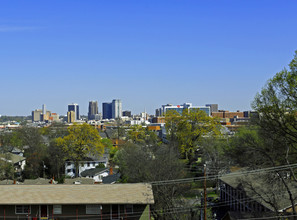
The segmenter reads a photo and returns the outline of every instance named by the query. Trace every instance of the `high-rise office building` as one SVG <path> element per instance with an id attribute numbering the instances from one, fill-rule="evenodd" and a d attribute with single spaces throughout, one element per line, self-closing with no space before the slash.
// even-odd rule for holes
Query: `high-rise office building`
<path id="1" fill-rule="evenodd" d="M 71 104 L 69 104 L 68 107 L 68 112 L 73 111 L 75 114 L 75 121 L 79 120 L 80 119 L 79 110 L 79 105 L 75 103 Z"/>
<path id="2" fill-rule="evenodd" d="M 102 109 L 103 119 L 111 119 L 112 117 L 112 103 L 102 103 Z"/>
<path id="3" fill-rule="evenodd" d="M 68 111 L 67 114 L 67 122 L 70 123 L 71 123 L 75 122 L 76 115 L 74 111 Z"/>
<path id="4" fill-rule="evenodd" d="M 112 102 L 112 118 L 117 119 L 117 118 L 121 118 L 122 114 L 122 103 L 120 99 L 114 99 Z"/>
<path id="5" fill-rule="evenodd" d="M 95 120 L 96 116 L 97 114 L 98 116 L 98 102 L 96 101 L 90 101 L 89 104 L 88 119 L 89 120 Z"/>
<path id="6" fill-rule="evenodd" d="M 32 122 L 35 122 L 42 121 L 42 110 L 41 109 L 37 109 L 34 111 L 32 111 Z"/>

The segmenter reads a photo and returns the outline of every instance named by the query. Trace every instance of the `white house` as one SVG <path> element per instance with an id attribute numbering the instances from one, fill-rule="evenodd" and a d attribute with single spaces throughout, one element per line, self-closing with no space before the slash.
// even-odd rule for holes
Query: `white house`
<path id="1" fill-rule="evenodd" d="M 105 166 L 103 167 L 107 167 L 109 158 L 109 154 L 103 154 L 100 158 L 96 159 L 97 158 L 87 158 L 84 160 L 79 162 L 79 166 L 78 175 L 81 176 L 80 174 L 84 171 L 87 170 L 95 168 L 99 165 L 102 164 Z M 74 161 L 71 161 L 69 160 L 65 162 L 65 175 L 72 177 L 76 176 L 75 175 L 75 166 Z"/>

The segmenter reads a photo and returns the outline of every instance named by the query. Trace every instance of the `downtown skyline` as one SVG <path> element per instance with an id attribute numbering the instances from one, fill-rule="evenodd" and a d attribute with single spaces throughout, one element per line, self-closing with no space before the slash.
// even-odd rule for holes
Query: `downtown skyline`
<path id="1" fill-rule="evenodd" d="M 32 110 L 46 104 L 47 108 L 61 115 L 66 115 L 68 104 L 79 103 L 81 115 L 87 115 L 89 101 L 98 100 L 99 112 L 103 112 L 101 103 L 120 98 L 123 104 L 122 110 L 131 110 L 134 115 L 145 110 L 152 115 L 157 107 L 167 103 L 178 104 L 189 102 L 199 106 L 212 103 L 218 104 L 220 109 L 235 111 L 251 110 L 250 104 L 269 78 L 287 66 L 297 48 L 297 31 L 294 27 L 297 16 L 295 12 L 297 3 L 286 1 L 232 1 L 208 2 L 186 0 L 182 1 L 169 0 L 155 1 L 76 1 L 70 2 L 29 0 L 25 2 L 13 2 L 5 1 L 0 3 L 0 76 L 1 80 L 0 115 L 30 115 Z"/>

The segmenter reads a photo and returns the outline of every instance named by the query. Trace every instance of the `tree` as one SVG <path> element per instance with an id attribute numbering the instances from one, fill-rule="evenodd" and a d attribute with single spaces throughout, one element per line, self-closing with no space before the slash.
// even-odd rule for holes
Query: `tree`
<path id="1" fill-rule="evenodd" d="M 60 180 L 62 177 L 62 173 L 64 173 L 65 159 L 66 156 L 64 151 L 63 150 L 62 146 L 57 145 L 57 142 L 53 140 L 52 140 L 47 150 L 49 151 L 47 153 L 48 157 L 46 163 L 48 167 L 48 171 L 50 175 L 50 177 L 55 177 L 55 179 Z"/>
<path id="2" fill-rule="evenodd" d="M 294 57 L 289 65 L 289 70 L 285 69 L 276 74 L 273 78 L 269 80 L 260 93 L 257 94 L 252 105 L 255 110 L 259 112 L 259 120 L 256 122 L 260 129 L 262 137 L 267 139 L 275 145 L 279 147 L 277 147 L 278 152 L 281 151 L 278 156 L 279 160 L 278 162 L 282 164 L 290 164 L 296 160 L 297 146 L 297 52 L 296 50 Z M 294 172 L 291 168 L 291 175 L 297 183 L 297 180 L 294 175 Z M 291 203 L 295 204 L 294 199 L 290 196 Z M 293 204 L 293 213 L 296 214 L 295 206 Z M 289 188 L 287 193 L 291 194 Z"/>
<path id="3" fill-rule="evenodd" d="M 46 153 L 47 147 L 45 144 L 39 128 L 24 126 L 23 127 L 19 129 L 16 131 L 19 138 L 21 142 L 21 144 L 24 149 L 24 155 L 26 158 L 26 164 L 24 172 L 24 178 L 36 178 L 41 176 L 43 169 L 43 162 L 46 156 Z"/>
<path id="4" fill-rule="evenodd" d="M 207 165 L 207 169 L 208 175 L 211 175 L 216 176 L 216 190 L 218 190 L 219 185 L 218 175 L 224 173 L 226 173 L 227 169 L 229 166 L 229 162 L 227 158 L 226 159 L 225 150 L 227 145 L 227 141 L 226 138 L 222 137 L 217 137 L 209 136 L 211 137 L 204 138 L 201 143 L 202 157 L 202 162 Z"/>
<path id="5" fill-rule="evenodd" d="M 69 134 L 63 137 L 64 138 L 60 137 L 56 139 L 57 145 L 62 147 L 67 159 L 73 160 L 76 168 L 76 177 L 78 174 L 79 161 L 83 160 L 86 156 L 90 155 L 99 156 L 103 154 L 104 150 L 104 146 L 101 141 L 101 138 L 97 129 L 92 126 L 85 123 L 80 125 L 75 123 L 73 126 L 68 127 L 68 132 Z"/>
<path id="6" fill-rule="evenodd" d="M 16 147 L 21 148 L 22 146 L 22 142 L 19 136 L 18 132 L 15 131 L 7 133 L 8 132 L 2 132 L 0 135 L 0 141 L 1 151 L 5 153 L 6 152 L 10 152 Z"/>
<path id="7" fill-rule="evenodd" d="M 140 145 L 129 143 L 118 151 L 114 159 L 115 163 L 119 165 L 123 180 L 130 183 L 174 180 L 183 178 L 185 174 L 183 170 L 183 165 L 179 159 L 177 152 L 167 145 L 155 146 Z M 152 207 L 152 214 L 155 219 L 183 219 L 184 212 L 179 213 L 180 210 L 185 210 L 184 202 L 185 201 L 182 196 L 187 186 L 180 184 L 153 184 L 153 188 L 155 204 Z"/>
<path id="8" fill-rule="evenodd" d="M 240 129 L 231 140 L 228 148 L 225 154 L 229 156 L 230 165 L 233 165 L 243 167 L 248 170 L 251 170 L 275 167 L 286 164 L 286 148 L 281 145 L 273 139 L 263 135 L 260 127 L 252 126 Z M 254 174 L 252 180 L 246 176 L 239 181 L 245 186 L 244 188 L 263 200 L 266 203 L 273 207 L 277 215 L 279 215 L 278 211 L 280 206 L 281 201 L 277 198 L 281 197 L 289 199 L 293 208 L 293 215 L 295 216 L 294 206 L 295 202 L 294 191 L 296 187 L 296 182 L 294 185 L 291 177 L 293 177 L 295 173 L 292 173 L 290 168 L 284 169 L 276 169 L 272 170 L 268 173 L 260 173 Z M 256 187 L 255 185 L 262 186 L 266 187 Z M 291 171 L 292 176 L 288 176 Z"/>
<path id="9" fill-rule="evenodd" d="M 296 149 L 297 137 L 297 70 L 297 52 L 296 50 L 294 58 L 289 65 L 290 70 L 285 69 L 278 73 L 271 79 L 267 83 L 261 91 L 261 92 L 257 94 L 253 103 L 252 102 L 252 107 L 259 113 L 260 117 L 258 121 L 256 121 L 257 125 L 260 126 L 261 130 L 265 135 L 270 136 L 273 134 L 272 138 L 276 141 L 278 141 L 280 137 L 283 141 L 285 139 L 289 152 L 292 148 Z"/>
<path id="10" fill-rule="evenodd" d="M 181 115 L 175 111 L 170 111 L 166 114 L 165 119 L 166 123 L 167 137 L 168 141 L 173 145 L 177 143 L 180 152 L 185 154 L 187 159 L 189 159 L 194 151 L 198 149 L 199 143 L 205 136 L 213 135 L 215 136 L 220 134 L 220 125 L 218 121 L 214 118 L 207 116 L 204 111 L 200 110 L 192 109 L 194 110 L 185 109 Z"/>
<path id="11" fill-rule="evenodd" d="M 14 177 L 14 168 L 12 162 L 8 162 L 11 160 L 10 155 L 6 153 L 7 154 L 0 154 L 0 178 L 1 180 L 6 179 L 13 179 Z"/>
<path id="12" fill-rule="evenodd" d="M 134 126 L 130 126 L 127 133 L 127 139 L 131 142 L 137 144 L 155 145 L 158 144 L 158 137 L 155 132 L 148 130 L 148 128 L 141 125 L 132 125 Z"/>

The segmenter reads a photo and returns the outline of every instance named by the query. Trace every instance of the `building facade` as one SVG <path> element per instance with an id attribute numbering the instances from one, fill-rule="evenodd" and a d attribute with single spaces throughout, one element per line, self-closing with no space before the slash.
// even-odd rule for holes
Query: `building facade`
<path id="1" fill-rule="evenodd" d="M 75 121 L 79 120 L 80 118 L 79 109 L 79 105 L 75 103 L 71 103 L 73 104 L 69 104 L 68 107 L 68 112 L 73 111 L 75 114 Z"/>
<path id="2" fill-rule="evenodd" d="M 76 219 L 106 219 L 119 220 L 123 219 L 138 220 L 150 220 L 150 205 L 154 204 L 152 188 L 150 184 L 141 184 L 110 184 L 74 185 L 57 184 L 41 185 L 4 185 L 0 186 L 1 193 L 0 198 L 0 219 L 24 220 L 33 219 L 61 219 L 65 220 Z"/>
<path id="3" fill-rule="evenodd" d="M 112 117 L 112 103 L 102 103 L 102 112 L 103 116 L 102 114 L 103 119 L 111 119 Z"/>
<path id="4" fill-rule="evenodd" d="M 95 120 L 96 116 L 97 114 L 98 116 L 98 102 L 96 101 L 90 101 L 89 104 L 88 119 L 89 120 Z"/>
<path id="5" fill-rule="evenodd" d="M 74 123 L 75 121 L 75 117 L 76 119 L 75 114 L 75 112 L 73 111 L 68 111 L 67 114 L 67 122 L 70 123 Z"/>
<path id="6" fill-rule="evenodd" d="M 122 103 L 120 99 L 114 99 L 112 102 L 112 118 L 117 119 L 117 118 L 121 118 L 122 116 Z"/>

